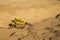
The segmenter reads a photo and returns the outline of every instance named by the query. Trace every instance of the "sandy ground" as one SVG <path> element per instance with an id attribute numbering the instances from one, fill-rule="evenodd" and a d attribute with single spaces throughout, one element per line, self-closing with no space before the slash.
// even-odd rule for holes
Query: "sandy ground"
<path id="1" fill-rule="evenodd" d="M 15 19 L 13 18 L 17 17 L 21 18 L 27 21 L 28 22 L 32 23 L 36 23 L 38 20 L 38 22 L 46 18 L 48 18 L 54 16 L 59 13 L 60 13 L 60 1 L 54 0 L 16 0 L 18 1 L 14 0 L 0 0 L 0 23 L 1 25 L 0 26 L 3 27 L 7 27 L 9 22 L 11 21 L 9 20 Z"/>
<path id="2" fill-rule="evenodd" d="M 50 34 L 51 35 L 51 33 L 46 30 L 46 32 L 44 28 L 45 28 L 45 26 L 50 26 L 50 24 L 51 24 L 51 26 L 54 26 L 55 24 L 54 23 L 59 23 L 59 20 L 56 19 L 54 17 L 58 14 L 60 13 L 60 1 L 59 0 L 0 0 L 0 27 L 6 27 L 6 28 L 2 28 L 2 29 L 0 29 L 0 40 L 18 40 L 18 38 L 21 38 L 22 37 L 22 38 L 25 36 L 25 34 L 29 34 L 29 36 L 27 35 L 26 36 L 28 36 L 28 37 L 25 38 L 21 40 L 44 40 L 45 39 L 45 40 L 49 40 L 49 38 L 47 38 L 48 36 L 47 35 L 49 35 Z M 28 33 L 27 33 L 27 30 L 26 30 L 25 29 L 23 31 L 19 29 L 15 29 L 14 27 L 13 29 L 9 29 L 7 28 L 8 27 L 8 25 L 12 19 L 14 19 L 15 17 L 18 17 L 23 19 L 26 20 L 28 22 L 34 25 L 33 28 L 34 29 L 33 32 L 32 31 Z M 55 37 L 54 33 L 52 33 L 52 35 L 54 35 L 54 38 L 52 40 L 55 40 L 58 39 L 59 40 L 58 38 L 60 37 Z M 9 37 L 11 33 L 16 32 L 16 34 L 14 34 L 14 36 L 11 37 Z M 45 21 L 42 22 L 42 20 L 49 18 L 49 20 Z M 44 36 L 41 35 L 44 32 L 45 35 L 46 35 L 46 38 Z M 33 37 L 33 36 L 38 35 L 36 37 Z M 50 18 L 50 17 L 53 17 L 53 18 Z M 53 24 L 51 24 L 52 22 Z M 53 20 L 55 20 L 53 21 Z M 48 23 L 50 23 L 48 24 Z M 44 31 L 42 32 L 42 31 Z M 55 38 L 57 38 L 55 39 Z M 32 30 L 32 29 L 31 29 Z M 46 34 L 45 33 L 46 33 Z M 43 38 L 44 38 L 44 39 Z"/>
<path id="3" fill-rule="evenodd" d="M 54 17 L 50 17 L 50 18 L 44 20 L 40 22 L 38 22 L 34 24 L 32 25 L 34 26 L 28 26 L 26 25 L 24 29 L 23 29 L 18 28 L 20 29 L 14 28 L 9 29 L 8 27 L 0 27 L 0 40 L 60 40 L 60 20 L 59 20 Z"/>

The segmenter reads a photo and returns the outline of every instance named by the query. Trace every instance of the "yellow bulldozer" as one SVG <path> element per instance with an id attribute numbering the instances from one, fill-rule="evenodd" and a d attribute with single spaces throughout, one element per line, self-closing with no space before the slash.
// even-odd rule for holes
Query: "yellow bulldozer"
<path id="1" fill-rule="evenodd" d="M 16 18 L 13 20 L 11 20 L 11 23 L 9 23 L 10 28 L 15 27 L 13 28 L 21 27 L 19 28 L 24 28 L 26 24 L 27 25 L 32 26 L 32 25 L 24 20 L 23 20 L 20 18 Z"/>

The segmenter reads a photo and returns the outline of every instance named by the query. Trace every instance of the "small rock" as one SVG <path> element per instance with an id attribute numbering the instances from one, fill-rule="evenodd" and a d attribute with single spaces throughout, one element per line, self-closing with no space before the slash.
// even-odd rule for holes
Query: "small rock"
<path id="1" fill-rule="evenodd" d="M 21 40 L 19 37 L 18 40 Z"/>
<path id="2" fill-rule="evenodd" d="M 54 18 L 59 18 L 60 14 L 59 14 Z"/>
<path id="3" fill-rule="evenodd" d="M 60 14 L 58 14 L 55 18 L 59 20 L 60 20 Z M 60 1 L 60 0 L 59 0 L 59 1 Z"/>
<path id="4" fill-rule="evenodd" d="M 52 37 L 50 37 L 49 40 L 52 40 Z"/>

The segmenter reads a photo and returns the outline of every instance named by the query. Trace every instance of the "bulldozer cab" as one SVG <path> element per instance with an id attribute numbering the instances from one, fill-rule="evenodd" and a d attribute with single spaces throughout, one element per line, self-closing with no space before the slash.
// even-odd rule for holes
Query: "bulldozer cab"
<path id="1" fill-rule="evenodd" d="M 11 22 L 14 23 L 16 25 L 22 25 L 26 23 L 24 20 L 17 18 L 16 18 Z"/>

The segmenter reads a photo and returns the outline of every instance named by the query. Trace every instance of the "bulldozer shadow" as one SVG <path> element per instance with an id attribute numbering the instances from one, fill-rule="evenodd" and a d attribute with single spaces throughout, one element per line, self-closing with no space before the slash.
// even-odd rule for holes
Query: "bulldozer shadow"
<path id="1" fill-rule="evenodd" d="M 26 29 L 32 26 L 31 24 L 27 24 L 19 25 L 15 25 L 9 24 L 9 29 L 15 28 L 18 29 Z"/>

